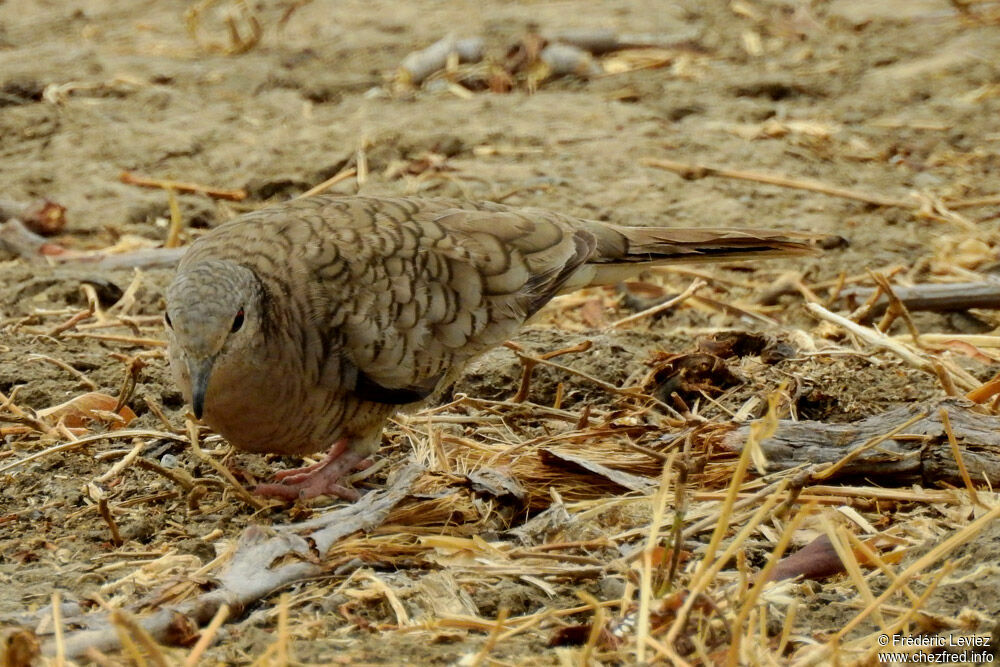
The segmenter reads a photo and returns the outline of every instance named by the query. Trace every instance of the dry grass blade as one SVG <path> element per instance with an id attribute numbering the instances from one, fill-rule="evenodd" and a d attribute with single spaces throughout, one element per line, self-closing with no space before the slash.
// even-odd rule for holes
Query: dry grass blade
<path id="1" fill-rule="evenodd" d="M 260 510 L 270 505 L 253 494 L 240 484 L 227 468 L 201 448 L 198 442 L 198 427 L 193 421 L 187 421 L 189 446 L 196 456 L 215 470 L 242 501 Z"/>
<path id="2" fill-rule="evenodd" d="M 696 571 L 691 580 L 688 594 L 665 638 L 666 645 L 673 645 L 685 628 L 688 617 L 695 602 L 725 562 L 722 558 L 716 558 L 716 553 L 729 525 L 735 501 L 750 464 L 752 447 L 746 446 L 742 450 L 721 508 L 715 530 Z M 761 420 L 753 425 L 748 439 L 759 441 L 771 435 L 777 426 L 777 413 L 778 391 L 769 396 L 769 407 L 767 415 Z M 755 516 L 759 517 L 758 521 L 762 521 L 767 512 L 777 501 L 777 494 L 769 498 Z M 733 550 L 757 524 L 748 523 L 729 547 Z"/>
<path id="3" fill-rule="evenodd" d="M 969 494 L 970 500 L 974 505 L 985 506 L 979 499 L 977 492 L 967 469 L 956 437 L 951 424 L 950 418 L 946 409 L 942 408 L 939 413 L 951 450 L 957 464 L 964 483 Z"/>
<path id="4" fill-rule="evenodd" d="M 649 530 L 646 539 L 646 545 L 642 555 L 642 566 L 639 593 L 640 594 L 638 624 L 636 639 L 636 659 L 639 664 L 646 662 L 647 637 L 649 637 L 650 621 L 650 607 L 654 594 L 652 578 L 652 558 L 654 549 L 659 541 L 659 527 L 662 523 L 673 470 L 672 461 L 668 461 L 663 467 L 659 489 L 653 498 L 653 512 Z"/>
<path id="5" fill-rule="evenodd" d="M 811 191 L 832 196 L 850 199 L 880 206 L 889 206 L 915 210 L 920 207 L 919 202 L 875 195 L 829 185 L 820 181 L 788 178 L 783 176 L 744 170 L 739 170 L 653 158 L 644 158 L 640 161 L 645 165 L 674 172 L 689 180 L 713 176 L 749 181 L 789 188 Z"/>
<path id="6" fill-rule="evenodd" d="M 896 339 L 888 336 L 875 329 L 863 326 L 830 311 L 817 303 L 806 303 L 805 308 L 820 319 L 831 322 L 845 329 L 867 343 L 881 349 L 891 352 L 911 366 L 937 377 L 938 371 L 933 361 L 911 350 Z M 962 375 L 951 374 L 950 381 L 967 392 L 980 384 L 979 383 Z"/>
<path id="7" fill-rule="evenodd" d="M 79 448 L 86 445 L 108 439 L 122 439 L 139 437 L 162 438 L 182 442 L 188 442 L 187 438 L 172 433 L 142 429 L 122 430 L 82 437 L 56 445 L 8 464 L 0 468 L 0 474 L 4 473 L 28 463 L 61 451 L 66 451 Z"/>
<path id="8" fill-rule="evenodd" d="M 184 226 L 184 222 L 176 192 L 173 187 L 166 187 L 170 214 L 170 222 L 167 237 L 164 244 L 165 248 L 175 248 L 181 246 L 181 236 Z"/>
<path id="9" fill-rule="evenodd" d="M 229 605 L 223 604 L 218 610 L 210 622 L 202 632 L 199 638 L 184 661 L 183 667 L 196 667 L 200 662 L 201 658 L 205 651 L 212 643 L 215 639 L 219 629 L 227 619 L 231 612 Z"/>
<path id="10" fill-rule="evenodd" d="M 499 612 L 490 634 L 480 650 L 470 663 L 470 667 L 479 667 L 488 657 L 496 645 L 501 632 L 505 625 L 509 612 L 508 607 L 502 607 Z"/>
<path id="11" fill-rule="evenodd" d="M 740 629 L 744 627 L 751 612 L 764 588 L 769 582 L 771 570 L 779 563 L 790 542 L 792 536 L 801 524 L 805 517 L 812 513 L 814 508 L 807 505 L 801 509 L 785 527 L 766 564 L 758 574 L 757 581 L 743 599 L 734 624 L 733 641 L 730 646 L 727 656 L 727 664 L 731 666 L 740 664 L 740 643 L 741 636 Z"/>
<path id="12" fill-rule="evenodd" d="M 866 562 L 873 564 L 892 582 L 896 580 L 897 576 L 895 572 L 885 560 L 874 550 L 859 538 L 850 532 L 844 533 L 850 544 L 851 548 L 857 550 L 865 558 Z M 917 609 L 918 596 L 904 583 L 900 587 L 903 592 L 908 598 L 913 606 Z"/>
<path id="13" fill-rule="evenodd" d="M 353 168 L 345 168 L 333 176 L 300 194 L 295 198 L 306 198 L 320 194 L 331 188 L 335 185 L 341 182 L 349 179 L 357 175 L 357 169 Z"/>
<path id="14" fill-rule="evenodd" d="M 657 314 L 670 309 L 682 303 L 692 296 L 708 283 L 700 279 L 695 279 L 682 293 L 662 303 L 650 307 L 639 312 L 616 321 L 609 325 L 612 328 L 618 328 L 625 325 Z"/>
<path id="15" fill-rule="evenodd" d="M 969 541 L 985 528 L 990 523 L 1000 517 L 1000 503 L 970 524 L 960 529 L 945 540 L 938 544 L 899 574 L 897 579 L 889 584 L 886 590 L 859 614 L 835 634 L 835 643 L 840 641 L 895 593 L 905 584 L 911 581 L 937 561 L 952 553 L 956 548 Z M 945 567 L 954 566 L 954 563 L 948 563 Z"/>
<path id="16" fill-rule="evenodd" d="M 98 385 L 87 377 L 85 374 L 63 361 L 43 354 L 33 354 L 28 357 L 29 360 L 43 361 L 54 365 L 64 370 L 74 376 L 84 388 L 93 391 L 98 390 Z"/>
<path id="17" fill-rule="evenodd" d="M 838 472 L 865 452 L 876 447 L 885 441 L 903 432 L 913 424 L 927 417 L 927 412 L 921 412 L 883 434 L 872 438 L 867 442 L 850 450 L 847 454 L 835 463 L 818 471 L 811 473 L 810 477 L 812 481 L 828 480 L 836 476 Z"/>

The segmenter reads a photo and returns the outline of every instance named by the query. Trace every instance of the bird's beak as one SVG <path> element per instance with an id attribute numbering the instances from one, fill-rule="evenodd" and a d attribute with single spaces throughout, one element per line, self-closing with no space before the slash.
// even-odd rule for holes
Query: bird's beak
<path id="1" fill-rule="evenodd" d="M 203 414 L 205 398 L 215 358 L 214 354 L 206 358 L 201 359 L 189 358 L 187 363 L 191 386 L 191 397 L 193 413 L 197 419 L 201 419 Z"/>

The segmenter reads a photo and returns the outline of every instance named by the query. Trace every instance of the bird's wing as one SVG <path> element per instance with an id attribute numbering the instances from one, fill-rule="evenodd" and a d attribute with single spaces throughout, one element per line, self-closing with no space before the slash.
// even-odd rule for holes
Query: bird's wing
<path id="1" fill-rule="evenodd" d="M 579 267 L 592 256 L 597 242 L 591 233 L 577 230 L 559 215 L 539 212 L 522 213 L 489 204 L 482 209 L 460 208 L 432 200 L 413 207 L 414 200 L 379 200 L 366 214 L 352 213 L 352 227 L 335 226 L 330 230 L 340 262 L 314 263 L 322 268 L 311 282 L 312 317 L 322 319 L 339 342 L 337 346 L 358 371 L 353 390 L 364 398 L 389 403 L 409 403 L 428 395 L 450 369 L 509 338 L 526 319 L 554 296 Z M 342 368 L 334 374 L 334 380 L 348 379 Z"/>

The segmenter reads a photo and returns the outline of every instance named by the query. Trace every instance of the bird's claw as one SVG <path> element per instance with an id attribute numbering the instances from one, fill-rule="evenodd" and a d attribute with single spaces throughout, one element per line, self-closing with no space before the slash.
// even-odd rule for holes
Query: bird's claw
<path id="1" fill-rule="evenodd" d="M 289 500 L 304 500 L 326 495 L 334 496 L 350 501 L 355 501 L 361 496 L 356 490 L 340 483 L 340 480 L 350 472 L 364 470 L 372 465 L 372 460 L 359 453 L 351 451 L 346 440 L 341 440 L 334 445 L 322 461 L 302 468 L 280 471 L 274 475 L 276 482 L 258 485 L 253 492 L 258 495 Z"/>

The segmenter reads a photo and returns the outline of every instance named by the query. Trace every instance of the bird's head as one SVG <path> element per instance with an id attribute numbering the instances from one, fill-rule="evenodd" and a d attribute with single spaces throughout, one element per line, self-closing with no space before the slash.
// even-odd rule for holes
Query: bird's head
<path id="1" fill-rule="evenodd" d="M 252 270 L 234 262 L 219 260 L 210 260 L 194 264 L 179 271 L 167 290 L 167 306 L 164 318 L 168 333 L 171 362 L 189 390 L 189 398 L 195 416 L 200 419 L 204 411 L 205 399 L 213 373 L 240 356 L 253 344 L 255 332 L 260 328 L 262 287 Z"/>

